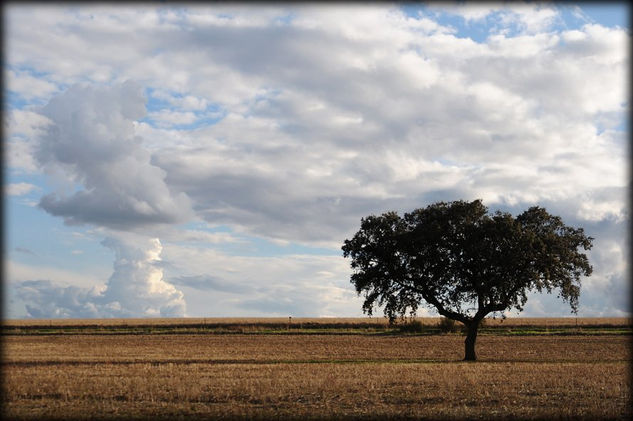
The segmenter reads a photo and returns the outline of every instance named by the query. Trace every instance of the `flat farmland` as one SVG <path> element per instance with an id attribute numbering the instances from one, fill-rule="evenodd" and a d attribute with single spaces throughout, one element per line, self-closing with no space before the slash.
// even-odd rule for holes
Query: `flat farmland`
<path id="1" fill-rule="evenodd" d="M 5 416 L 11 419 L 130 419 L 217 418 L 282 419 L 604 419 L 626 419 L 630 418 L 631 364 L 631 336 L 627 334 L 555 335 L 480 335 L 477 345 L 479 362 L 462 362 L 464 337 L 460 333 L 442 334 L 305 334 L 299 333 L 259 334 L 30 334 L 21 332 L 3 335 L 3 403 Z"/>

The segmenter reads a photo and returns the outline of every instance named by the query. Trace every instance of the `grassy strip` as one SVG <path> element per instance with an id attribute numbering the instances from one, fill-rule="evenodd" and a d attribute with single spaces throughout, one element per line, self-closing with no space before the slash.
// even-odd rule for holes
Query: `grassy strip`
<path id="1" fill-rule="evenodd" d="M 204 334 L 223 335 L 227 334 L 304 335 L 410 335 L 417 336 L 447 334 L 454 334 L 463 335 L 464 331 L 442 332 L 439 328 L 431 327 L 425 327 L 417 331 L 410 332 L 399 328 L 382 327 L 381 329 L 364 327 L 360 328 L 324 328 L 320 326 L 313 328 L 298 327 L 256 326 L 205 327 L 159 326 L 136 326 L 132 327 L 110 326 L 74 326 L 52 327 L 37 326 L 27 327 L 1 327 L 0 335 L 92 335 L 187 334 Z M 479 335 L 494 335 L 509 336 L 524 335 L 528 336 L 539 335 L 633 335 L 633 328 L 629 326 L 606 326 L 576 327 L 570 326 L 554 328 L 548 327 L 520 326 L 522 327 L 485 327 L 480 329 Z"/>

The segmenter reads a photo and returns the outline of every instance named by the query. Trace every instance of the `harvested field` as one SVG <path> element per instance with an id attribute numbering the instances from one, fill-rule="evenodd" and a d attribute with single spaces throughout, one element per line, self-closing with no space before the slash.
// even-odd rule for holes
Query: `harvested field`
<path id="1" fill-rule="evenodd" d="M 630 391 L 626 366 L 620 363 L 581 364 L 567 363 L 472 363 L 426 364 L 402 363 L 326 364 L 176 364 L 156 365 L 144 363 L 129 365 L 107 365 L 27 367 L 7 371 L 7 381 L 10 385 L 6 405 L 9 419 L 37 419 L 41 417 L 77 418 L 117 416 L 154 418 L 187 415 L 199 417 L 324 418 L 364 417 L 371 418 L 399 417 L 455 418 L 558 418 L 571 417 L 585 419 L 626 418 Z"/>
<path id="2" fill-rule="evenodd" d="M 182 417 L 203 418 L 234 418 L 377 419 L 390 418 L 462 419 L 466 418 L 497 419 L 627 419 L 631 414 L 629 409 L 631 384 L 629 370 L 632 357 L 629 335 L 571 336 L 481 336 L 477 346 L 480 362 L 463 363 L 463 337 L 457 334 L 420 336 L 318 335 L 163 335 L 13 335 L 4 337 L 3 360 L 5 410 L 10 419 L 138 418 L 149 419 Z"/>
<path id="3" fill-rule="evenodd" d="M 463 337 L 455 335 L 413 336 L 312 335 L 118 335 L 90 335 L 68 336 L 11 336 L 5 338 L 3 361 L 5 365 L 15 363 L 25 364 L 64 363 L 70 364 L 87 363 L 173 362 L 177 363 L 198 362 L 256 362 L 261 363 L 317 361 L 367 361 L 380 362 L 387 361 L 452 362 L 462 360 L 464 350 Z M 545 337 L 541 336 L 497 337 L 491 335 L 480 337 L 476 343 L 479 361 L 503 362 L 584 362 L 611 361 L 624 362 L 631 361 L 630 338 L 626 336 L 579 336 Z"/>

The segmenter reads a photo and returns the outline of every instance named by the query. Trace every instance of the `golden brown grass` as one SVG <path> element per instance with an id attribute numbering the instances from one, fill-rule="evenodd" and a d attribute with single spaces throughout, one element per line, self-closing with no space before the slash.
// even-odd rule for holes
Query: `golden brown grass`
<path id="1" fill-rule="evenodd" d="M 53 362 L 66 362 L 70 364 L 78 362 L 102 363 L 133 362 L 175 362 L 182 363 L 190 361 L 266 362 L 350 360 L 393 361 L 458 361 L 463 358 L 464 338 L 457 335 L 411 336 L 311 335 L 82 335 L 56 335 L 52 336 L 9 336 L 5 338 L 3 357 L 4 363 Z M 611 361 L 631 361 L 630 336 L 570 336 L 556 337 L 534 336 L 505 337 L 491 335 L 480 337 L 477 342 L 478 357 L 481 361 L 578 362 Z"/>
<path id="2" fill-rule="evenodd" d="M 7 372 L 8 391 L 7 414 L 10 419 L 48 417 L 55 416 L 69 418 L 116 415 L 152 417 L 182 414 L 199 417 L 237 416 L 271 418 L 343 418 L 348 416 L 454 418 L 546 418 L 577 417 L 586 419 L 625 418 L 630 394 L 630 384 L 626 367 L 620 363 L 580 364 L 570 363 L 455 363 L 414 364 L 410 363 L 320 364 L 165 364 L 104 365 L 28 367 Z"/>
<path id="3" fill-rule="evenodd" d="M 631 361 L 630 339 L 626 336 L 574 336 L 554 337 L 532 336 L 482 336 L 478 341 L 479 362 L 463 363 L 463 337 L 455 335 L 439 336 L 287 335 L 90 335 L 72 336 L 47 336 L 9 336 L 4 338 L 3 357 L 5 410 L 10 419 L 71 418 L 171 418 L 182 416 L 197 418 L 295 418 L 318 419 L 370 418 L 491 419 L 530 419 L 573 418 L 583 419 L 626 418 L 631 415 L 629 408 L 631 384 L 629 365 Z"/>

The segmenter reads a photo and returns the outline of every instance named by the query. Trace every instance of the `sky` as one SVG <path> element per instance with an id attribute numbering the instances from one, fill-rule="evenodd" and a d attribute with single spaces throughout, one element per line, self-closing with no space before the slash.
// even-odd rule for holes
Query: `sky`
<path id="1" fill-rule="evenodd" d="M 359 229 L 361 217 L 393 210 L 403 213 L 441 201 L 482 199 L 488 208 L 518 214 L 537 204 L 596 239 L 588 255 L 595 273 L 582 281 L 579 317 L 629 317 L 628 250 L 628 74 L 630 33 L 626 3 L 494 3 L 387 4 L 211 5 L 4 4 L 4 203 L 5 209 L 4 318 L 209 317 L 360 317 L 362 302 L 350 281 L 350 262 L 342 257 L 341 245 Z M 570 307 L 552 294 L 530 294 L 522 317 L 570 316 Z M 419 309 L 418 316 L 436 315 L 431 309 Z"/>

